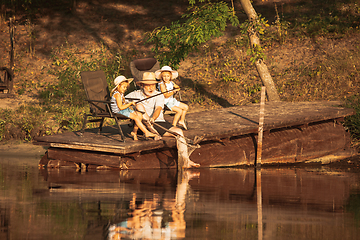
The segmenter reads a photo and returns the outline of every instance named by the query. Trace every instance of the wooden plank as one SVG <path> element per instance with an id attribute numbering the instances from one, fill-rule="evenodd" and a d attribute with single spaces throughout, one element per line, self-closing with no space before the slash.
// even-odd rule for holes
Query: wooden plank
<path id="1" fill-rule="evenodd" d="M 108 154 L 100 152 L 84 151 L 71 149 L 57 148 L 48 148 L 48 158 L 62 161 L 78 163 L 90 164 L 100 166 L 105 166 L 123 169 L 147 169 L 170 168 L 176 168 L 176 160 L 177 156 L 175 151 L 170 149 L 162 149 L 156 152 L 152 151 L 141 153 L 130 154 L 124 155 L 120 155 Z M 61 166 L 60 162 L 58 165 Z"/>
<path id="2" fill-rule="evenodd" d="M 48 148 L 48 158 L 53 159 L 78 163 L 91 164 L 98 165 L 102 165 L 111 167 L 120 168 L 121 166 L 122 161 L 122 157 L 117 155 L 111 155 L 100 153 L 98 155 L 83 151 L 77 151 L 58 148 L 56 150 L 52 148 Z"/>
<path id="3" fill-rule="evenodd" d="M 321 157 L 341 153 L 340 157 L 344 158 L 353 155 L 350 146 L 350 135 L 345 130 L 341 124 L 330 121 L 310 125 L 306 128 L 292 128 L 271 132 L 264 135 L 263 141 L 262 164 L 297 163 L 302 162 Z M 74 162 L 81 162 L 86 164 L 103 165 L 115 167 L 122 169 L 145 169 L 168 168 L 176 168 L 177 156 L 176 149 L 165 148 L 157 149 L 153 151 L 144 151 L 140 153 L 136 153 L 121 155 L 121 159 L 116 159 L 110 163 L 105 162 L 111 160 L 111 154 L 106 154 L 98 152 L 76 150 L 57 148 L 50 148 L 48 151 L 49 158 Z M 202 167 L 222 167 L 248 165 L 254 165 L 255 162 L 257 137 L 256 134 L 248 134 L 218 141 L 206 141 L 200 143 L 201 147 L 195 150 L 190 157 L 193 162 L 200 163 Z"/>
<path id="4" fill-rule="evenodd" d="M 204 136 L 204 141 L 219 140 L 225 138 L 250 134 L 257 132 L 260 106 L 256 103 L 251 105 L 234 107 L 191 113 L 187 115 L 189 130 L 184 132 L 185 136 L 192 139 L 196 136 Z M 91 129 L 86 131 L 81 138 L 77 132 L 68 132 L 60 134 L 35 138 L 38 144 L 47 144 L 53 147 L 97 151 L 110 152 L 124 154 L 163 148 L 171 148 L 175 147 L 175 140 L 172 138 L 165 138 L 161 141 L 137 141 L 127 138 L 125 143 L 121 142 L 118 134 L 116 128 L 109 126 L 103 128 L 103 134 L 97 134 L 98 129 Z M 311 123 L 324 121 L 330 119 L 339 119 L 354 114 L 354 110 L 340 107 L 336 107 L 340 102 L 299 102 L 295 103 L 287 102 L 266 102 L 266 109 L 264 127 L 264 132 L 289 127 L 304 126 Z M 129 134 L 131 130 L 127 124 L 121 126 L 125 135 Z M 173 118 L 168 116 L 170 121 Z"/>
<path id="5" fill-rule="evenodd" d="M 292 163 L 296 163 L 311 159 L 318 158 L 330 154 L 338 152 L 344 152 L 343 158 L 353 155 L 350 146 L 350 135 L 346 132 L 341 124 L 335 124 L 330 121 L 316 125 L 311 125 L 307 128 L 302 130 L 295 128 L 285 129 L 281 131 L 277 131 L 264 135 L 263 143 L 262 164 Z M 195 150 L 191 156 L 191 160 L 195 162 L 200 163 L 202 167 L 217 167 L 247 165 L 253 165 L 255 161 L 256 147 L 257 138 L 256 134 L 250 134 L 232 138 L 231 137 L 230 141 L 206 142 L 201 143 L 201 148 Z"/>

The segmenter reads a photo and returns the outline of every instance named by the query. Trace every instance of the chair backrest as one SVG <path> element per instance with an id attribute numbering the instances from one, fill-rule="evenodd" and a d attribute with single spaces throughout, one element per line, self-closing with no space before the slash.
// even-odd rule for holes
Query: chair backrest
<path id="1" fill-rule="evenodd" d="M 144 58 L 142 59 L 137 59 L 131 62 L 130 64 L 130 68 L 132 75 L 134 78 L 135 82 L 137 82 L 141 80 L 144 72 L 154 72 L 160 69 L 160 65 L 156 58 Z"/>
<path id="2" fill-rule="evenodd" d="M 81 72 L 81 77 L 86 94 L 88 100 L 107 101 L 110 101 L 110 94 L 105 74 L 104 72 L 100 70 L 101 71 L 91 71 Z M 93 102 L 93 104 L 90 104 L 90 109 L 91 113 L 96 113 L 107 112 L 108 110 L 105 103 L 99 103 Z"/>

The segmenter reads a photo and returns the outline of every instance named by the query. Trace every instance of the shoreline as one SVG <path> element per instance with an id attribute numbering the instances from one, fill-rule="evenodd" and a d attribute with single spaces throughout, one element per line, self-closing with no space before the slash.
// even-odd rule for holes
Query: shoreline
<path id="1" fill-rule="evenodd" d="M 9 141 L 10 142 L 2 143 L 0 145 L 0 149 L 1 155 L 0 159 L 4 157 L 37 157 L 41 158 L 45 153 L 48 147 L 46 147 L 39 145 L 35 145 L 31 142 L 27 142 Z"/>

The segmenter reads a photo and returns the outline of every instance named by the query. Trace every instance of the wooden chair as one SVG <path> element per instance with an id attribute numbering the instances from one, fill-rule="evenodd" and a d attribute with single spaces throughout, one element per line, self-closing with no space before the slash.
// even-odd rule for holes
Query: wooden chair
<path id="1" fill-rule="evenodd" d="M 113 118 L 115 121 L 120 133 L 121 137 L 121 141 L 125 142 L 125 137 L 119 123 L 120 119 L 130 119 L 124 115 L 112 113 L 110 103 L 111 105 L 110 99 L 111 99 L 109 90 L 104 71 L 87 71 L 85 72 L 81 72 L 81 77 L 86 94 L 87 100 L 90 104 L 90 114 L 84 114 L 83 125 L 79 135 L 83 136 L 87 123 L 92 122 L 100 122 L 99 133 L 101 133 L 103 124 L 105 118 Z M 94 119 L 87 120 L 90 115 Z"/>

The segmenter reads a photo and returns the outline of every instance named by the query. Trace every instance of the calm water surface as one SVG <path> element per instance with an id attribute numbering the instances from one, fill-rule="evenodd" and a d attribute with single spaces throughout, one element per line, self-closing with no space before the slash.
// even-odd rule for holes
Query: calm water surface
<path id="1" fill-rule="evenodd" d="M 259 172 L 254 169 L 204 169 L 188 171 L 181 176 L 172 170 L 130 171 L 100 171 L 76 172 L 74 168 L 56 169 L 38 169 L 37 164 L 41 157 L 27 154 L 20 150 L 15 154 L 0 153 L 0 240 L 35 239 L 261 239 L 359 239 L 360 233 L 360 174 L 349 171 L 335 170 L 327 168 L 262 168 Z"/>

